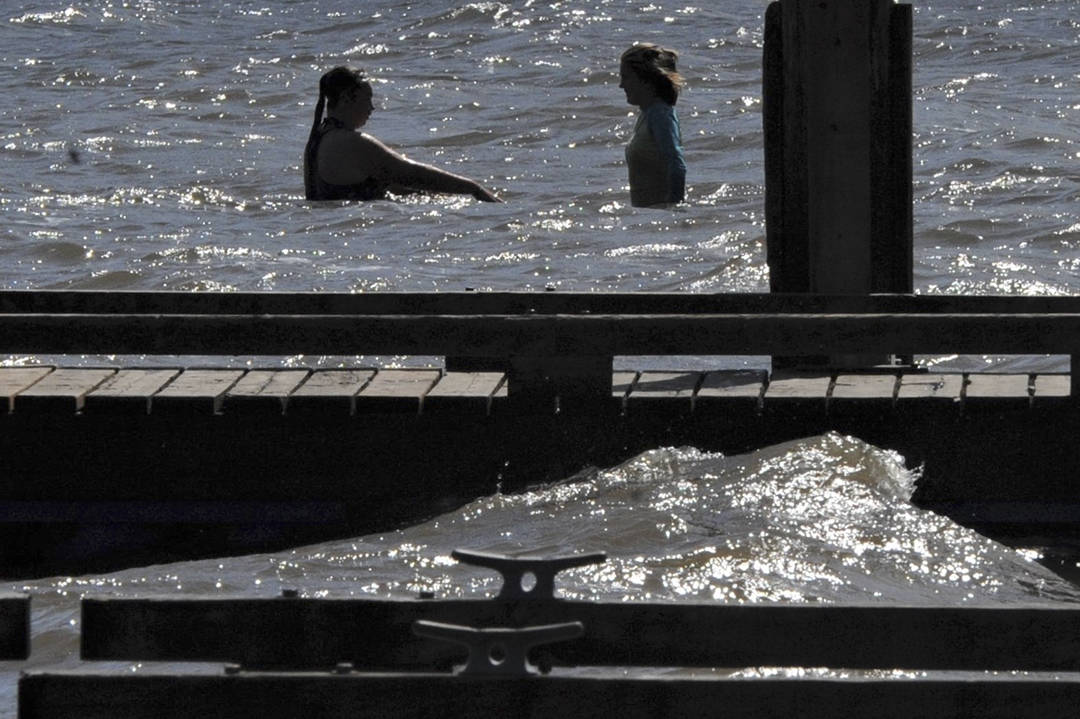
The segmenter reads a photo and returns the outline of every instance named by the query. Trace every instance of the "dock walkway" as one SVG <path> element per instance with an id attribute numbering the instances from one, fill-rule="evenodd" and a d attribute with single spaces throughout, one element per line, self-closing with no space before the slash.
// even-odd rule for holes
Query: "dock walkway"
<path id="1" fill-rule="evenodd" d="M 363 368 L 353 369 L 260 369 L 157 367 L 29 367 L 0 367 L 0 414 L 16 415 L 15 422 L 27 416 L 77 414 L 84 417 L 192 413 L 206 416 L 236 414 L 256 418 L 317 413 L 338 417 L 385 413 L 426 414 L 463 411 L 490 416 L 507 411 L 507 374 L 503 372 L 459 372 L 430 369 Z M 935 400 L 949 403 L 958 414 L 988 400 L 1032 407 L 1069 400 L 1070 374 L 928 372 L 900 369 L 854 372 L 781 372 L 770 377 L 766 371 L 749 370 L 679 371 L 617 371 L 612 373 L 610 409 L 623 413 L 659 405 L 692 413 L 718 403 L 753 412 L 771 411 L 775 405 L 794 402 L 838 413 L 874 402 L 896 410 L 913 401 Z"/>

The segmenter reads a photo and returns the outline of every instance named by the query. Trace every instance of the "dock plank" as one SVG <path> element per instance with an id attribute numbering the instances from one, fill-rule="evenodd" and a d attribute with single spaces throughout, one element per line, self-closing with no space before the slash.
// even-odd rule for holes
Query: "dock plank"
<path id="1" fill-rule="evenodd" d="M 707 398 L 752 398 L 756 400 L 760 398 L 763 392 L 766 375 L 765 371 L 755 370 L 737 370 L 733 371 L 721 370 L 707 373 L 697 394 L 698 401 Z"/>
<path id="2" fill-rule="evenodd" d="M 612 385 L 612 396 L 619 411 L 625 412 L 627 399 L 633 388 L 637 380 L 640 373 L 636 371 L 631 371 L 621 370 L 613 372 Z"/>
<path id="3" fill-rule="evenodd" d="M 15 395 L 32 385 L 54 370 L 52 366 L 41 366 L 39 367 L 8 367 L 0 368 L 0 412 L 11 412 Z"/>
<path id="4" fill-rule="evenodd" d="M 992 399 L 999 400 L 1009 398 L 1016 398 L 1028 403 L 1030 396 L 1030 374 L 1003 374 L 971 373 L 967 377 L 964 395 L 966 402 L 976 401 L 984 399 Z"/>
<path id="5" fill-rule="evenodd" d="M 766 407 L 770 402 L 783 401 L 803 401 L 820 399 L 823 407 L 827 396 L 832 379 L 830 374 L 810 372 L 806 373 L 784 371 L 774 373 L 767 386 L 763 397 Z"/>
<path id="6" fill-rule="evenodd" d="M 106 368 L 58 368 L 15 396 L 12 411 L 61 412 L 81 412 L 87 394 L 115 373 L 116 369 Z"/>
<path id="7" fill-rule="evenodd" d="M 309 369 L 291 369 L 289 370 L 250 370 L 234 385 L 225 394 L 223 407 L 225 412 L 238 412 L 260 414 L 281 414 L 285 412 L 289 396 L 309 375 Z"/>
<path id="8" fill-rule="evenodd" d="M 502 412 L 508 407 L 509 387 L 509 377 L 507 376 L 497 387 L 491 396 L 489 408 L 489 414 L 493 414 L 497 412 Z"/>
<path id="9" fill-rule="evenodd" d="M 355 410 L 355 397 L 375 375 L 375 369 L 329 369 L 315 371 L 298 387 L 292 393 L 286 406 L 286 414 L 333 413 L 351 415 Z"/>
<path id="10" fill-rule="evenodd" d="M 422 399 L 440 378 L 441 371 L 435 369 L 389 369 L 378 371 L 367 386 L 356 397 L 356 413 L 381 412 L 419 414 Z"/>
<path id="11" fill-rule="evenodd" d="M 952 373 L 906 373 L 901 376 L 896 398 L 898 402 L 905 402 L 915 400 L 935 399 L 950 402 L 959 402 L 963 385 L 963 375 Z"/>
<path id="12" fill-rule="evenodd" d="M 194 412 L 210 414 L 221 413 L 225 394 L 240 378 L 244 374 L 244 370 L 216 369 L 187 369 L 159 392 L 152 396 L 150 406 L 151 413 L 172 412 Z"/>
<path id="13" fill-rule="evenodd" d="M 1032 400 L 1033 404 L 1050 401 L 1059 402 L 1070 400 L 1070 374 L 1039 374 L 1034 377 L 1032 388 Z"/>
<path id="14" fill-rule="evenodd" d="M 421 413 L 454 411 L 459 412 L 476 412 L 486 415 L 490 413 L 493 396 L 500 386 L 505 384 L 505 374 L 497 372 L 446 372 L 424 397 L 421 406 Z"/>
<path id="15" fill-rule="evenodd" d="M 894 397 L 899 379 L 897 375 L 891 373 L 881 374 L 858 373 L 856 374 L 840 374 L 836 377 L 831 394 L 831 400 L 876 400 L 887 399 L 891 402 Z"/>
<path id="16" fill-rule="evenodd" d="M 637 371 L 617 371 L 613 373 L 612 390 L 613 397 L 625 398 L 631 391 L 639 375 Z"/>
<path id="17" fill-rule="evenodd" d="M 181 370 L 177 368 L 160 368 L 156 369 L 122 368 L 86 396 L 83 410 L 88 413 L 107 412 L 146 414 L 150 413 L 151 397 L 179 375 Z"/>
<path id="18" fill-rule="evenodd" d="M 685 401 L 685 410 L 692 410 L 694 394 L 702 378 L 702 372 L 676 372 L 642 371 L 626 398 L 626 408 L 644 407 L 662 400 L 669 403 L 675 399 L 680 406 Z"/>
<path id="19" fill-rule="evenodd" d="M 688 398 L 692 396 L 701 379 L 701 372 L 671 372 L 643 371 L 638 378 L 629 396 L 630 399 L 680 398 Z"/>
<path id="20" fill-rule="evenodd" d="M 748 412 L 756 414 L 760 412 L 763 395 L 767 378 L 767 372 L 763 370 L 722 370 L 707 372 L 694 398 L 694 409 L 712 412 Z"/>
<path id="21" fill-rule="evenodd" d="M 231 388 L 226 392 L 226 398 L 238 398 L 271 397 L 277 399 L 289 396 L 309 374 L 309 370 L 303 369 L 297 370 L 250 370 Z"/>

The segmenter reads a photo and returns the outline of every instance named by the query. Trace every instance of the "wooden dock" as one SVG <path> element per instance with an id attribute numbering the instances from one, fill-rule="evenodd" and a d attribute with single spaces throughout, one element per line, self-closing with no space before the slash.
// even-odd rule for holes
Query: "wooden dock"
<path id="1" fill-rule="evenodd" d="M 1080 427 L 1074 374 L 932 373 L 908 366 L 760 371 L 612 371 L 614 355 L 786 355 L 974 353 L 1080 355 L 1080 298 L 870 296 L 463 293 L 379 295 L 38 292 L 0 292 L 0 353 L 153 355 L 161 364 L 0 367 L 0 440 L 5 472 L 0 482 L 0 572 L 7 576 L 96 569 L 120 564 L 257 550 L 381 530 L 445 511 L 478 496 L 568 477 L 588 466 L 610 466 L 653 447 L 688 445 L 733 454 L 832 430 L 901 452 L 910 466 L 924 468 L 915 500 L 1006 541 L 1069 545 L 1080 537 L 1080 492 L 1072 479 L 1080 465 L 1080 451 L 1070 439 Z M 226 367 L 169 365 L 169 355 L 285 357 L 294 353 L 444 356 L 450 369 Z M 127 550 L 94 552 L 102 531 Z"/>

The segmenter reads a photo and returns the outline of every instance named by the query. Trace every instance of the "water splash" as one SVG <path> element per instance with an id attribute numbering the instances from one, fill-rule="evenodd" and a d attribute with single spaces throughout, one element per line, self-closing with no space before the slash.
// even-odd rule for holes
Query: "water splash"
<path id="1" fill-rule="evenodd" d="M 917 475 L 905 468 L 901 457 L 853 438 L 832 433 L 731 457 L 685 448 L 656 449 L 609 470 L 587 472 L 559 483 L 521 494 L 489 496 L 418 526 L 390 534 L 300 550 L 293 557 L 309 573 L 299 581 L 306 587 L 326 586 L 319 576 L 364 576 L 360 593 L 412 594 L 423 589 L 443 596 L 494 595 L 500 581 L 488 572 L 454 565 L 448 554 L 457 546 L 510 553 L 567 553 L 577 551 L 605 551 L 610 558 L 604 566 L 576 569 L 559 576 L 562 596 L 627 601 L 685 600 L 830 602 L 973 603 L 1054 600 L 1078 601 L 1080 592 L 1035 562 L 1037 556 L 1010 549 L 909 502 Z"/>

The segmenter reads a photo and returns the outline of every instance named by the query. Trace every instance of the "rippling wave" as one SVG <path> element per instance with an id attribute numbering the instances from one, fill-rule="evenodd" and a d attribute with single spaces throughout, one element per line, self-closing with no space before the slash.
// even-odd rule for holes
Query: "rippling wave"
<path id="1" fill-rule="evenodd" d="M 850 437 L 830 434 L 730 457 L 684 448 L 655 449 L 612 469 L 591 471 L 554 485 L 521 494 L 489 496 L 424 524 L 382 536 L 296 552 L 307 575 L 298 582 L 303 586 L 368 568 L 367 590 L 387 594 L 432 591 L 441 596 L 495 595 L 499 582 L 490 572 L 455 566 L 448 554 L 458 546 L 510 553 L 558 554 L 576 551 L 604 551 L 610 556 L 606 565 L 569 571 L 560 585 L 564 597 L 626 601 L 691 599 L 742 602 L 779 601 L 814 602 L 872 601 L 957 603 L 1056 600 L 1080 601 L 1080 591 L 1035 563 L 1033 556 L 1012 550 L 909 502 L 916 476 L 904 467 L 903 458 Z"/>

